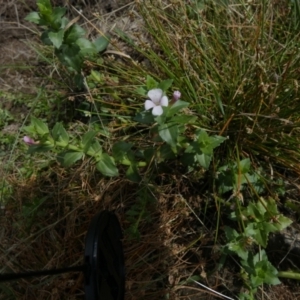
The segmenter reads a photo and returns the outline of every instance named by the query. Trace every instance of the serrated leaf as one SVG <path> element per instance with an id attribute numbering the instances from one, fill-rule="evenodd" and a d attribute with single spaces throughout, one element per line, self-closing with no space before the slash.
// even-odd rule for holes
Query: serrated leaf
<path id="1" fill-rule="evenodd" d="M 106 176 L 113 177 L 118 175 L 118 170 L 116 167 L 114 159 L 110 156 L 108 154 L 104 153 L 105 154 L 102 154 L 101 160 L 98 161 L 96 165 L 97 169 L 104 175 Z"/>
<path id="2" fill-rule="evenodd" d="M 52 11 L 52 6 L 50 2 L 50 0 L 37 0 L 37 5 L 41 14 L 48 17 L 49 18 L 51 17 Z"/>
<path id="3" fill-rule="evenodd" d="M 164 141 L 172 147 L 176 147 L 178 135 L 178 127 L 177 125 L 173 123 L 168 123 L 170 124 L 163 124 L 159 125 L 158 130 L 159 135 L 162 139 Z"/>
<path id="4" fill-rule="evenodd" d="M 81 68 L 83 61 L 82 57 L 79 56 L 80 49 L 78 45 L 74 44 L 71 46 L 63 44 L 61 48 L 58 50 L 56 49 L 55 53 L 61 62 L 68 67 L 75 71 L 80 73 L 76 75 L 80 75 Z"/>
<path id="5" fill-rule="evenodd" d="M 53 8 L 52 16 L 51 14 L 53 28 L 58 29 L 63 28 L 62 25 L 62 18 L 65 14 L 66 12 L 66 8 L 62 7 L 54 7 L 56 8 Z"/>
<path id="6" fill-rule="evenodd" d="M 278 272 L 274 266 L 270 263 L 266 254 L 265 250 L 261 250 L 259 254 L 258 252 L 253 258 L 254 268 L 255 273 L 250 276 L 251 281 L 251 285 L 254 287 L 258 287 L 258 286 L 263 284 L 264 283 L 271 284 L 273 285 L 280 284 L 280 282 L 278 278 Z"/>
<path id="7" fill-rule="evenodd" d="M 248 256 L 248 251 L 244 249 L 243 243 L 239 240 L 235 240 L 227 244 L 226 246 L 228 250 L 236 254 L 243 260 L 247 260 Z"/>
<path id="8" fill-rule="evenodd" d="M 276 218 L 275 217 L 275 222 L 277 222 L 272 224 L 276 227 L 276 229 L 280 231 L 284 229 L 293 223 L 294 222 L 290 219 L 282 215 L 281 215 Z"/>
<path id="9" fill-rule="evenodd" d="M 64 152 L 59 155 L 60 159 L 59 159 L 64 167 L 69 167 L 82 158 L 84 154 L 83 152 L 75 152 L 71 151 L 69 152 Z"/>
<path id="10" fill-rule="evenodd" d="M 97 38 L 93 43 L 96 49 L 96 50 L 98 53 L 104 51 L 108 46 L 110 41 L 109 37 L 104 36 L 100 36 L 102 37 Z"/>
<path id="11" fill-rule="evenodd" d="M 81 145 L 82 143 L 83 152 L 86 153 L 87 153 L 90 147 L 94 140 L 97 133 L 98 132 L 93 131 L 89 131 L 85 133 L 82 138 Z"/>
<path id="12" fill-rule="evenodd" d="M 50 40 L 54 46 L 55 48 L 59 49 L 61 46 L 63 42 L 64 36 L 64 30 L 60 30 L 57 32 L 50 32 L 49 31 L 48 36 Z"/>
<path id="13" fill-rule="evenodd" d="M 29 21 L 36 24 L 39 24 L 41 19 L 39 13 L 37 12 L 32 12 L 28 14 L 25 18 L 25 20 Z"/>
<path id="14" fill-rule="evenodd" d="M 65 35 L 65 43 L 69 44 L 74 43 L 80 38 L 84 36 L 86 32 L 82 27 L 77 24 L 73 24 L 70 28 L 66 30 Z"/>

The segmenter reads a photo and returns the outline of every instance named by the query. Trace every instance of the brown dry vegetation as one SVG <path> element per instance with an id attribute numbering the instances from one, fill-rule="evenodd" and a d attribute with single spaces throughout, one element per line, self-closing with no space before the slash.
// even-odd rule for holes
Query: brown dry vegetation
<path id="1" fill-rule="evenodd" d="M 20 181 L 17 175 L 18 170 L 8 176 L 4 170 L 0 170 L 0 176 L 7 176 L 7 180 L 13 187 L 14 194 L 9 204 L 1 209 L 0 226 L 0 272 L 54 268 L 82 264 L 85 234 L 90 221 L 95 213 L 103 209 L 114 210 L 118 216 L 124 230 L 124 248 L 126 263 L 126 299 L 131 300 L 150 299 L 148 300 L 165 299 L 178 300 L 218 299 L 216 295 L 196 285 L 185 282 L 191 275 L 199 275 L 210 288 L 232 297 L 238 293 L 241 282 L 239 270 L 234 261 L 229 262 L 225 269 L 218 271 L 215 268 L 220 258 L 220 249 L 214 242 L 217 214 L 213 198 L 210 206 L 205 206 L 206 199 L 212 196 L 205 194 L 205 188 L 188 180 L 174 178 L 173 182 L 164 178 L 157 178 L 157 188 L 163 191 L 158 195 L 153 195 L 157 201 L 149 211 L 150 223 L 144 220 L 140 224 L 141 240 L 131 240 L 126 231 L 130 225 L 125 214 L 135 204 L 139 186 L 122 178 L 107 180 L 95 175 L 91 166 L 84 164 L 74 173 L 55 166 L 42 172 L 36 177 Z M 26 93 L 34 95 L 41 79 L 37 55 L 29 45 L 37 41 L 34 28 L 22 19 L 31 11 L 35 9 L 35 1 L 7 0 L 0 0 L 0 90 Z M 82 274 L 67 274 L 61 276 L 33 279 L 0 285 L 0 299 L 6 300 L 11 290 L 11 299 L 84 299 Z M 95 17 L 94 12 L 104 15 L 101 25 L 103 32 L 109 31 L 115 24 L 129 32 L 139 28 L 142 21 L 133 4 L 128 1 L 104 1 L 89 1 L 83 12 L 90 20 Z M 258 299 L 300 299 L 300 287 L 297 282 L 285 280 L 282 285 L 261 289 L 258 294 Z M 0 104 L 4 107 L 21 116 L 28 111 L 26 106 L 18 107 L 18 103 L 12 103 L 9 98 L 1 97 Z M 278 250 L 273 259 L 285 258 L 286 250 Z M 128 53 L 128 49 L 119 41 L 118 46 L 123 53 Z M 85 23 L 91 35 L 96 34 L 90 23 Z M 29 204 L 35 201 L 40 203 L 34 212 Z M 62 5 L 61 1 L 52 1 L 57 5 Z M 13 130 L 17 131 L 21 123 L 15 126 Z M 17 68 L 18 64 L 29 68 Z M 190 207 L 198 209 L 195 213 Z M 206 214 L 201 213 L 205 208 Z M 208 225 L 202 226 L 203 221 Z M 131 19 L 136 16 L 136 21 Z"/>

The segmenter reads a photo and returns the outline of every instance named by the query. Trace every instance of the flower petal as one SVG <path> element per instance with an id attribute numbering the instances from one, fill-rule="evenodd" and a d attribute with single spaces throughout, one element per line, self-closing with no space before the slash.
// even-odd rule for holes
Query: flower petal
<path id="1" fill-rule="evenodd" d="M 155 116 L 159 116 L 163 114 L 163 110 L 161 106 L 155 106 L 152 111 L 152 114 Z"/>
<path id="2" fill-rule="evenodd" d="M 147 94 L 150 99 L 156 104 L 160 104 L 161 99 L 163 95 L 163 91 L 160 89 L 153 89 L 149 91 L 148 94 Z"/>
<path id="3" fill-rule="evenodd" d="M 23 139 L 23 141 L 28 145 L 33 145 L 37 143 L 33 140 L 33 139 L 28 136 L 24 136 Z"/>
<path id="4" fill-rule="evenodd" d="M 167 96 L 164 96 L 161 98 L 160 105 L 163 106 L 167 107 L 168 105 L 168 100 Z"/>
<path id="5" fill-rule="evenodd" d="M 156 106 L 151 100 L 146 100 L 145 103 L 145 110 L 148 110 Z"/>

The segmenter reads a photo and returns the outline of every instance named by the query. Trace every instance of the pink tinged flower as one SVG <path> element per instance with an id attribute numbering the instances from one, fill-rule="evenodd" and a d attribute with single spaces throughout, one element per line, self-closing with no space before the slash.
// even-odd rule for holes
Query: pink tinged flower
<path id="1" fill-rule="evenodd" d="M 181 96 L 181 92 L 179 91 L 174 91 L 173 96 L 173 101 L 175 102 L 179 100 Z"/>
<path id="2" fill-rule="evenodd" d="M 158 116 L 163 114 L 163 110 L 162 106 L 168 107 L 168 97 L 163 95 L 163 91 L 160 89 L 153 89 L 149 91 L 147 95 L 150 99 L 146 100 L 145 103 L 145 110 L 147 110 L 152 109 L 152 113 L 154 116 Z"/>
<path id="3" fill-rule="evenodd" d="M 31 138 L 27 136 L 25 136 L 24 135 L 23 140 L 27 145 L 34 145 L 38 143 L 39 142 L 36 142 Z"/>

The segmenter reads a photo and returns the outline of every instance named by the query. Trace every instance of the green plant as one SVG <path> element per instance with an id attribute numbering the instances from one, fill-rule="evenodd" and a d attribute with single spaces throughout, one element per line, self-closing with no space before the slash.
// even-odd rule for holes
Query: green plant
<path id="1" fill-rule="evenodd" d="M 138 169 L 156 164 L 161 165 L 166 161 L 178 159 L 187 167 L 189 172 L 199 168 L 208 169 L 213 155 L 213 150 L 221 144 L 226 138 L 218 136 L 209 136 L 205 130 L 201 129 L 195 129 L 190 139 L 186 134 L 187 130 L 192 131 L 191 125 L 196 121 L 194 116 L 181 113 L 182 110 L 187 108 L 190 103 L 177 99 L 169 106 L 160 107 L 160 115 L 155 115 L 147 110 L 137 114 L 133 119 L 134 121 L 149 126 L 149 133 L 152 137 L 152 143 L 143 148 L 130 142 L 120 141 L 116 142 L 112 147 L 112 156 L 105 152 L 98 139 L 99 132 L 94 130 L 90 130 L 83 134 L 82 139 L 74 138 L 69 134 L 61 123 L 57 123 L 50 132 L 47 125 L 39 119 L 32 117 L 30 125 L 25 128 L 26 132 L 32 136 L 36 137 L 34 141 L 27 137 L 23 140 L 30 145 L 29 149 L 29 153 L 52 150 L 58 153 L 57 159 L 66 167 L 69 167 L 86 156 L 92 157 L 98 170 L 105 176 L 117 176 L 119 173 L 116 164 L 127 166 L 126 176 L 133 181 L 141 180 Z M 173 82 L 169 80 L 158 83 L 152 77 L 148 76 L 145 87 L 154 93 L 161 93 L 166 92 Z M 132 148 L 138 149 L 134 152 Z"/>
<path id="2" fill-rule="evenodd" d="M 42 42 L 46 45 L 53 46 L 55 54 L 62 64 L 66 66 L 71 73 L 75 73 L 74 80 L 75 85 L 79 88 L 83 88 L 83 79 L 82 70 L 85 58 L 95 55 L 105 50 L 109 42 L 108 36 L 101 36 L 92 42 L 85 38 L 86 32 L 83 28 L 74 22 L 74 20 L 70 21 L 65 17 L 66 12 L 66 8 L 58 7 L 53 8 L 49 0 L 38 0 L 37 5 L 39 9 L 39 12 L 31 12 L 25 19 L 46 28 L 45 30 L 41 35 Z"/>
<path id="3" fill-rule="evenodd" d="M 242 267 L 241 272 L 244 281 L 249 290 L 249 294 L 240 295 L 241 299 L 253 299 L 254 295 L 257 290 L 257 287 L 265 283 L 270 284 L 277 284 L 281 282 L 278 279 L 278 273 L 276 269 L 268 260 L 266 253 L 261 248 L 266 248 L 268 239 L 270 233 L 281 231 L 291 224 L 292 221 L 278 212 L 277 205 L 274 199 L 266 199 L 260 198 L 258 202 L 251 202 L 245 207 L 241 207 L 240 199 L 236 198 L 235 207 L 235 211 L 230 214 L 230 218 L 239 223 L 240 232 L 226 225 L 224 229 L 227 240 L 227 244 L 224 248 L 224 254 L 236 254 L 240 259 Z M 257 253 L 257 248 L 259 249 Z"/>

